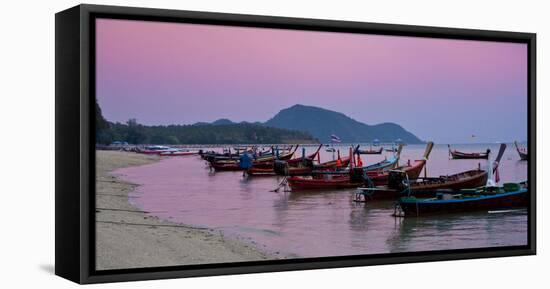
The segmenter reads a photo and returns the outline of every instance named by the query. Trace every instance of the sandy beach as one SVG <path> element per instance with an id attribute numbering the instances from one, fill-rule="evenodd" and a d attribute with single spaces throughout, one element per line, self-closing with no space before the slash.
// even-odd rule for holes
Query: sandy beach
<path id="1" fill-rule="evenodd" d="M 258 249 L 245 241 L 232 239 L 225 237 L 222 232 L 206 228 L 198 228 L 178 223 L 174 223 L 158 219 L 133 206 L 129 199 L 129 193 L 135 189 L 137 185 L 122 181 L 111 173 L 115 170 L 124 167 L 144 165 L 161 160 L 158 156 L 150 156 L 127 152 L 113 151 L 96 151 L 97 170 L 96 179 L 97 183 L 96 202 L 96 270 L 165 266 L 264 260 L 277 258 Z"/>

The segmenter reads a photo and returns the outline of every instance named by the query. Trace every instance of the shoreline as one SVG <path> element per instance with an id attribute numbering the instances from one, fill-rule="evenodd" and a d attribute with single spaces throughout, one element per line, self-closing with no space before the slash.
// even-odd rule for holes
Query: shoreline
<path id="1" fill-rule="evenodd" d="M 140 197 L 128 195 L 140 185 L 123 181 L 113 173 L 116 169 L 149 164 L 161 160 L 160 156 L 143 155 L 130 152 L 96 150 L 96 257 L 96 270 L 187 265 L 268 260 L 272 260 L 281 258 L 260 250 L 248 242 L 228 237 L 221 231 L 208 228 L 204 228 L 166 221 L 150 215 L 136 207 L 132 203 L 130 199 Z"/>

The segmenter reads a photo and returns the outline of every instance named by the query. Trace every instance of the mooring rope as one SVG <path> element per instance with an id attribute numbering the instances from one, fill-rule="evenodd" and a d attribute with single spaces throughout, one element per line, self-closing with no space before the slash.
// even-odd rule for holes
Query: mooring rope
<path id="1" fill-rule="evenodd" d="M 274 192 L 278 193 L 280 189 L 280 188 L 285 187 L 286 187 L 287 183 L 288 183 L 287 178 L 287 177 L 286 175 L 276 188 L 270 191 L 270 192 Z"/>

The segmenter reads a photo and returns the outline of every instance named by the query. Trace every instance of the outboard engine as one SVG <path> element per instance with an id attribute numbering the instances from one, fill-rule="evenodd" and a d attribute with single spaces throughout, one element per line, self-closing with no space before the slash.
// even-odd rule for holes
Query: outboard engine
<path id="1" fill-rule="evenodd" d="M 314 165 L 313 160 L 314 159 L 305 158 L 307 159 L 302 160 L 302 165 L 305 167 L 313 168 Z"/>
<path id="2" fill-rule="evenodd" d="M 398 170 L 391 170 L 389 171 L 388 182 L 388 188 L 397 190 L 398 191 L 403 191 L 408 187 L 408 183 L 407 177 L 405 172 Z"/>
<path id="3" fill-rule="evenodd" d="M 350 172 L 350 178 L 351 182 L 357 183 L 361 182 L 361 183 L 365 182 L 364 176 L 363 175 L 364 171 L 362 167 L 354 167 L 356 168 L 352 168 Z"/>
<path id="4" fill-rule="evenodd" d="M 280 175 L 287 175 L 288 171 L 288 165 L 286 161 L 280 160 L 275 160 L 274 163 L 274 170 L 275 174 Z"/>

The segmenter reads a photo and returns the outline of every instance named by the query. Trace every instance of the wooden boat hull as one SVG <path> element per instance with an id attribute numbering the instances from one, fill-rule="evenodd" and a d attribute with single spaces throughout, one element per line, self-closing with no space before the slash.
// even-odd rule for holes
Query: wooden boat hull
<path id="1" fill-rule="evenodd" d="M 276 175 L 275 172 L 272 167 L 268 168 L 266 168 L 252 167 L 246 171 L 248 175 L 253 176 L 274 176 Z"/>
<path id="2" fill-rule="evenodd" d="M 420 216 L 440 214 L 456 213 L 476 211 L 482 211 L 526 207 L 528 204 L 528 189 L 521 189 L 514 192 L 509 192 L 492 195 L 483 195 L 476 197 L 461 199 L 453 199 L 449 200 L 439 199 L 419 199 L 407 197 L 403 198 L 399 201 L 399 205 L 405 216 Z"/>
<path id="3" fill-rule="evenodd" d="M 210 163 L 210 165 L 214 170 L 219 171 L 239 171 L 246 170 L 248 169 L 240 167 L 240 162 L 236 161 L 237 162 L 218 162 Z M 255 163 L 254 162 L 253 167 L 257 169 L 265 169 L 272 170 L 273 162 L 261 162 L 259 163 Z"/>
<path id="4" fill-rule="evenodd" d="M 295 176 L 287 179 L 290 187 L 292 191 L 301 190 L 337 189 L 348 188 L 355 188 L 364 184 L 365 180 L 352 180 L 352 171 L 349 170 L 344 172 L 323 171 L 313 170 L 312 173 L 312 177 L 305 177 Z M 390 160 L 386 160 L 372 165 L 360 168 L 356 168 L 353 170 L 359 170 L 366 173 L 375 171 L 382 172 L 393 168 L 397 164 L 398 158 L 395 158 Z"/>
<path id="5" fill-rule="evenodd" d="M 280 155 L 278 158 L 276 156 L 262 157 L 258 158 L 254 160 L 254 163 L 271 162 L 275 161 L 276 159 L 281 160 L 289 160 L 293 157 L 294 153 L 295 152 L 293 152 L 289 153 Z"/>
<path id="6" fill-rule="evenodd" d="M 399 168 L 395 168 L 398 170 L 404 171 L 407 175 L 409 179 L 417 179 L 419 176 L 426 163 L 426 160 L 416 160 L 413 165 L 406 166 Z M 388 184 L 389 171 L 378 172 L 377 170 L 373 172 L 367 172 L 367 175 L 372 182 L 376 186 L 380 186 Z"/>
<path id="7" fill-rule="evenodd" d="M 410 188 L 414 193 L 418 193 L 422 191 L 430 191 L 440 189 L 458 190 L 462 189 L 475 188 L 483 186 L 487 183 L 488 175 L 486 171 L 480 170 L 470 170 L 472 171 L 467 171 L 457 174 L 449 176 L 445 176 L 438 178 L 433 178 L 419 181 L 411 183 Z"/>
<path id="8" fill-rule="evenodd" d="M 451 150 L 450 144 L 449 146 L 449 152 L 453 160 L 454 159 L 488 159 L 489 154 L 489 150 L 486 151 L 488 152 L 476 153 L 468 153 L 462 152 L 455 150 Z"/>
<path id="9" fill-rule="evenodd" d="M 290 187 L 292 191 L 311 190 L 326 190 L 337 189 L 354 188 L 359 186 L 363 184 L 363 182 L 351 182 L 349 175 L 339 175 L 331 176 L 331 179 L 326 177 L 330 175 L 325 175 L 325 176 L 318 178 L 291 177 L 287 179 Z"/>
<path id="10" fill-rule="evenodd" d="M 333 171 L 337 169 L 337 165 L 336 161 L 331 161 L 320 164 L 311 166 L 300 166 L 292 167 L 290 166 L 286 168 L 284 172 L 278 171 L 276 172 L 281 175 L 294 176 L 306 176 L 311 175 L 315 172 Z M 349 166 L 350 161 L 351 161 L 349 157 L 341 159 L 341 167 L 345 167 Z"/>
<path id="11" fill-rule="evenodd" d="M 446 189 L 447 190 L 455 191 L 463 189 L 472 189 L 481 187 L 486 185 L 487 179 L 487 172 L 479 170 L 471 170 L 448 176 L 443 176 L 439 178 L 435 178 L 419 179 L 410 183 L 410 195 L 417 197 L 431 197 L 435 196 L 434 191 Z M 367 200 L 382 200 L 397 199 L 404 196 L 404 189 L 400 190 L 383 185 L 384 186 L 376 186 L 375 190 L 368 191 L 366 194 Z"/>
<path id="12" fill-rule="evenodd" d="M 356 153 L 361 154 L 371 154 L 369 155 L 377 154 L 381 154 L 383 150 L 382 146 L 379 150 L 361 150 L 357 149 L 356 152 Z"/>
<path id="13" fill-rule="evenodd" d="M 486 159 L 488 158 L 488 154 L 467 154 L 456 152 L 451 152 L 452 159 Z"/>
<path id="14" fill-rule="evenodd" d="M 384 171 L 389 170 L 395 168 L 398 163 L 399 158 L 395 157 L 388 160 L 385 160 L 375 164 L 364 167 L 362 168 L 366 171 Z"/>
<path id="15" fill-rule="evenodd" d="M 239 171 L 244 170 L 244 169 L 240 167 L 238 163 L 223 163 L 215 162 L 217 163 L 212 163 L 210 164 L 211 168 L 212 168 L 217 171 Z"/>
<path id="16" fill-rule="evenodd" d="M 219 161 L 210 162 L 210 166 L 217 171 L 233 171 L 246 170 L 246 168 L 241 168 L 239 160 L 225 160 Z M 274 160 L 275 162 L 275 157 L 267 157 L 265 158 L 259 158 L 253 161 L 253 167 L 265 169 L 263 168 L 273 168 Z M 293 152 L 292 153 L 286 154 L 279 157 L 279 160 L 287 160 L 292 158 Z"/>

